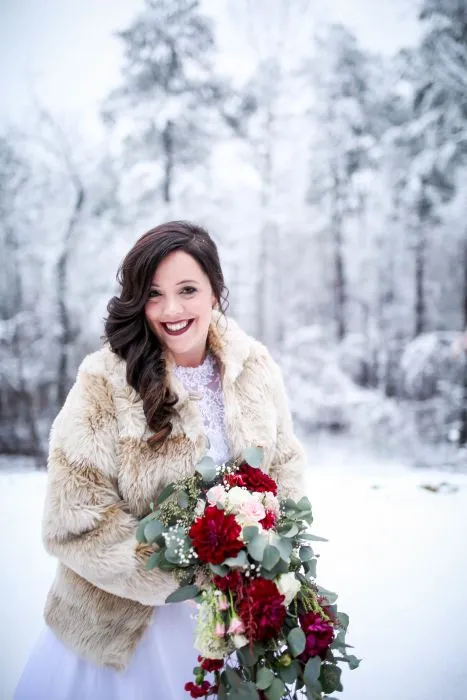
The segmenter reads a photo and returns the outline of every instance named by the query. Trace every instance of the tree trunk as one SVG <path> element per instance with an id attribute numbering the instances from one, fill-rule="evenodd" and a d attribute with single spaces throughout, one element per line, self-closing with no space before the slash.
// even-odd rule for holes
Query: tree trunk
<path id="1" fill-rule="evenodd" d="M 417 236 L 417 241 L 415 247 L 415 321 L 414 334 L 416 338 L 425 331 L 425 317 L 426 313 L 424 292 L 425 264 L 425 239 L 423 231 L 423 223 L 420 221 Z"/>
<path id="2" fill-rule="evenodd" d="M 171 202 L 172 194 L 173 175 L 174 165 L 174 154 L 173 131 L 174 123 L 169 120 L 166 125 L 162 135 L 164 158 L 164 170 L 163 193 L 163 201 L 168 204 Z"/>
<path id="3" fill-rule="evenodd" d="M 341 199 L 341 191 L 339 176 L 335 172 L 332 192 L 331 235 L 333 244 L 334 278 L 334 296 L 335 318 L 337 329 L 337 335 L 339 342 L 344 338 L 346 331 L 345 313 L 346 295 L 343 250 Z"/>
<path id="4" fill-rule="evenodd" d="M 460 422 L 459 442 L 459 446 L 465 446 L 467 443 L 467 236 L 463 246 L 463 269 L 464 273 L 463 296 L 463 327 L 464 333 L 461 350 L 463 361 L 463 375 L 462 398 Z"/>
<path id="5" fill-rule="evenodd" d="M 80 182 L 76 182 L 77 188 L 75 202 L 64 239 L 62 251 L 57 262 L 57 292 L 59 324 L 60 328 L 59 339 L 59 355 L 57 385 L 57 401 L 59 406 L 63 406 L 68 390 L 68 377 L 69 347 L 72 340 L 70 316 L 67 301 L 67 281 L 69 260 L 72 248 L 72 239 L 85 199 L 84 190 Z"/>

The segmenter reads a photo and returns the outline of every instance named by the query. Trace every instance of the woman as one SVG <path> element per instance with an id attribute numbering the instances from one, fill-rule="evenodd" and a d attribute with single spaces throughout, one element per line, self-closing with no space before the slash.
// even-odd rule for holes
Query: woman
<path id="1" fill-rule="evenodd" d="M 120 270 L 121 294 L 109 301 L 105 347 L 83 359 L 75 383 L 51 430 L 48 483 L 43 523 L 45 549 L 59 560 L 57 574 L 46 603 L 45 618 L 47 625 L 28 662 L 14 696 L 16 700 L 169 700 L 188 697 L 182 687 L 191 677 L 198 653 L 193 648 L 193 608 L 187 603 L 164 605 L 165 598 L 178 587 L 171 573 L 146 569 L 149 548 L 137 544 L 135 535 L 138 520 L 149 512 L 151 503 L 167 483 L 187 475 L 207 452 L 220 464 L 252 444 L 264 447 L 264 468 L 278 481 L 279 495 L 301 496 L 304 453 L 294 435 L 280 372 L 264 346 L 247 335 L 221 311 L 226 290 L 216 246 L 205 230 L 184 222 L 170 222 L 153 229 L 141 237 L 127 255 Z"/>

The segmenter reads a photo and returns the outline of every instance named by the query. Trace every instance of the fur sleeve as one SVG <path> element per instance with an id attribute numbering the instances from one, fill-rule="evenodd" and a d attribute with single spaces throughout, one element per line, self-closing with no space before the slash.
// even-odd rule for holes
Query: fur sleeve
<path id="1" fill-rule="evenodd" d="M 273 392 L 277 415 L 277 434 L 275 451 L 271 462 L 270 471 L 271 475 L 278 484 L 278 494 L 280 498 L 290 497 L 298 500 L 305 494 L 304 478 L 306 461 L 305 451 L 294 433 L 292 420 L 281 370 L 269 355 L 269 360 L 273 377 Z"/>
<path id="2" fill-rule="evenodd" d="M 112 594 L 137 601 L 145 605 L 162 605 L 167 595 L 179 587 L 171 573 L 145 569 L 149 548 L 137 544 L 136 536 L 137 519 L 131 515 L 125 503 L 118 495 L 116 473 L 118 437 L 112 391 L 103 371 L 94 365 L 96 355 L 87 357 L 80 369 L 78 377 L 52 427 L 48 465 L 48 480 L 42 527 L 43 539 L 46 550 L 75 572 L 96 586 Z"/>

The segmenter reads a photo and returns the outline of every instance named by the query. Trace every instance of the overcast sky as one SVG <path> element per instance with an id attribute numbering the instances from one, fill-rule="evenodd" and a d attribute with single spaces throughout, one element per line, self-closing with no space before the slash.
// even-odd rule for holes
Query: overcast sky
<path id="1" fill-rule="evenodd" d="M 37 93 L 42 103 L 56 114 L 66 114 L 79 120 L 83 128 L 95 126 L 98 103 L 118 81 L 121 56 L 120 44 L 112 35 L 117 29 L 124 28 L 143 4 L 143 0 L 0 0 L 0 123 L 10 120 L 17 122 L 26 118 L 30 92 Z M 366 0 L 310 0 L 320 17 L 328 17 L 346 24 L 353 29 L 364 47 L 388 54 L 403 45 L 412 43 L 418 34 L 414 8 L 418 0 L 381 0 L 371 3 Z M 244 51 L 239 51 L 235 36 L 231 33 L 231 13 L 247 0 L 203 0 L 203 4 L 218 22 L 223 69 L 247 69 L 248 57 Z M 272 5 L 277 0 L 268 0 Z"/>

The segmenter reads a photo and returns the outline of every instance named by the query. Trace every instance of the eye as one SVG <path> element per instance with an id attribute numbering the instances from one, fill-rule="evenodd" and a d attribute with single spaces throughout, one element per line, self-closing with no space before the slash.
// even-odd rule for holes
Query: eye
<path id="1" fill-rule="evenodd" d="M 151 289 L 149 293 L 149 298 L 153 298 L 157 296 L 160 296 L 160 294 L 157 290 L 153 289 Z"/>
<path id="2" fill-rule="evenodd" d="M 194 293 L 197 291 L 196 288 L 189 286 L 187 286 L 182 289 L 182 293 L 189 295 Z"/>

